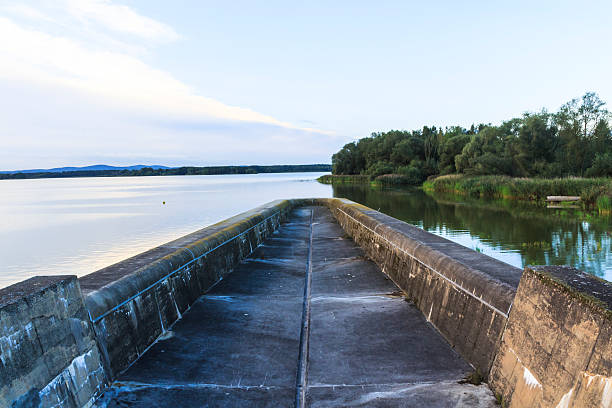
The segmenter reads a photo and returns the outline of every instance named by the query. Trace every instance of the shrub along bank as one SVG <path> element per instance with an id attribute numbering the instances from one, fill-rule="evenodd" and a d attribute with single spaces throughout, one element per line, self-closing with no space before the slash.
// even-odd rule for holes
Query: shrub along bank
<path id="1" fill-rule="evenodd" d="M 402 174 L 384 174 L 379 176 L 363 175 L 324 175 L 318 178 L 318 181 L 324 184 L 366 184 L 386 186 L 409 185 L 413 186 L 421 184 L 421 180 L 412 178 L 412 177 Z"/>
<path id="2" fill-rule="evenodd" d="M 494 198 L 503 198 L 538 201 L 545 201 L 547 196 L 555 195 L 568 196 L 580 196 L 584 204 L 589 207 L 596 207 L 601 211 L 610 211 L 612 206 L 612 178 L 580 178 L 576 177 L 545 179 L 539 178 L 514 178 L 506 176 L 476 176 L 448 175 L 438 177 L 423 184 L 423 188 L 427 191 L 446 192 L 457 193 L 467 195 Z"/>

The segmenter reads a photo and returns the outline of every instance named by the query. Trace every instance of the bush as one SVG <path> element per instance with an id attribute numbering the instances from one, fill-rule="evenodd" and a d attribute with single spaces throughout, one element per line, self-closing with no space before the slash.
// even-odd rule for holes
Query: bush
<path id="1" fill-rule="evenodd" d="M 376 177 L 375 182 L 379 183 L 383 185 L 420 185 L 421 180 L 416 181 L 410 177 L 402 174 L 387 174 Z"/>
<path id="2" fill-rule="evenodd" d="M 599 177 L 612 176 L 612 153 L 605 153 L 603 154 L 597 154 L 594 159 L 593 164 L 586 172 L 586 177 Z"/>
<path id="3" fill-rule="evenodd" d="M 394 168 L 392 164 L 391 163 L 380 161 L 382 162 L 377 162 L 367 168 L 365 173 L 373 177 L 377 177 L 381 175 L 393 173 Z"/>
<path id="4" fill-rule="evenodd" d="M 408 181 L 409 179 L 409 184 L 415 185 L 419 185 L 425 180 L 425 176 L 421 170 L 417 167 L 411 166 L 403 166 L 398 169 L 398 173 L 404 176 Z"/>

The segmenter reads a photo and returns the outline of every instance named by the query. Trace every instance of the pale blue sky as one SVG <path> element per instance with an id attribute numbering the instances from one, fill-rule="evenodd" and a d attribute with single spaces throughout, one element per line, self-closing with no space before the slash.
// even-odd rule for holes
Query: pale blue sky
<path id="1" fill-rule="evenodd" d="M 557 109 L 562 103 L 587 91 L 597 91 L 604 100 L 612 101 L 612 23 L 612 3 L 587 1 L 439 2 L 380 1 L 310 2 L 270 1 L 33 0 L 14 2 L 0 1 L 0 169 L 61 166 L 66 165 L 151 163 L 173 165 L 255 164 L 330 162 L 330 155 L 348 141 L 369 135 L 373 131 L 491 122 L 496 123 L 528 110 Z"/>

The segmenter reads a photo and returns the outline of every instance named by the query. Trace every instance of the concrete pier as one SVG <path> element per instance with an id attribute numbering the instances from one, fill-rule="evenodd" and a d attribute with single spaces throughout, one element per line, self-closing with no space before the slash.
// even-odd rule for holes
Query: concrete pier
<path id="1" fill-rule="evenodd" d="M 478 386 L 461 382 L 474 369 L 454 351 L 411 302 L 406 301 L 401 292 L 345 233 L 326 206 L 294 208 L 286 222 L 230 274 L 192 305 L 182 318 L 116 381 L 97 403 L 99 407 L 201 406 L 314 407 L 368 406 L 393 407 L 491 407 L 495 405 L 494 395 L 485 384 Z"/>
<path id="2" fill-rule="evenodd" d="M 612 284 L 572 268 L 556 266 L 526 267 L 523 271 L 347 199 L 276 200 L 80 278 L 74 276 L 36 277 L 0 290 L 0 406 L 14 408 L 149 407 L 153 406 L 202 407 L 493 407 L 496 401 L 507 408 L 597 407 L 612 408 Z"/>

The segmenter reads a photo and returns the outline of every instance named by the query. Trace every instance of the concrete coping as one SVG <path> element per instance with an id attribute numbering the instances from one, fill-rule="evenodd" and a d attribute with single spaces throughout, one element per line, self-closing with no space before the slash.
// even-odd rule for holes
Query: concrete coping
<path id="1" fill-rule="evenodd" d="M 380 237 L 397 250 L 404 253 L 435 272 L 455 286 L 507 318 L 522 274 L 521 269 L 515 267 L 409 224 L 359 204 L 345 202 L 329 203 Z"/>
<path id="2" fill-rule="evenodd" d="M 0 308 L 4 308 L 9 305 L 17 303 L 24 299 L 31 297 L 33 295 L 55 287 L 65 282 L 73 281 L 77 279 L 77 277 L 73 275 L 59 275 L 55 276 L 36 276 L 9 286 L 4 288 L 0 289 Z"/>
<path id="3" fill-rule="evenodd" d="M 79 280 L 91 318 L 95 320 L 120 304 L 149 289 L 176 272 L 210 253 L 219 247 L 254 228 L 259 224 L 287 209 L 293 205 L 292 200 L 276 200 L 217 223 L 172 241 L 80 278 Z"/>
<path id="4" fill-rule="evenodd" d="M 531 272 L 540 279 L 549 282 L 591 308 L 595 312 L 605 315 L 608 318 L 612 318 L 612 282 L 610 282 L 575 268 L 567 266 L 530 266 L 526 267 L 526 271 Z"/>

